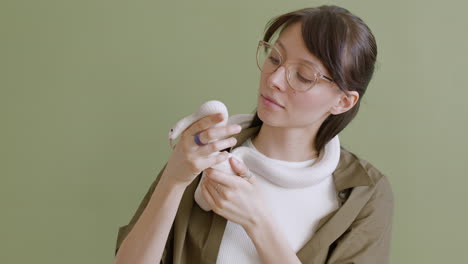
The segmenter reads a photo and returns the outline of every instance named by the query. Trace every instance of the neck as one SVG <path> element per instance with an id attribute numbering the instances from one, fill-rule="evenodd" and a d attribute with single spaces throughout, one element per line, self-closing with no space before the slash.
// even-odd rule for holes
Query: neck
<path id="1" fill-rule="evenodd" d="M 318 152 L 315 147 L 315 138 L 318 130 L 308 127 L 309 128 L 274 127 L 263 123 L 257 135 L 251 138 L 252 143 L 259 152 L 270 158 L 280 160 L 296 162 L 310 160 L 318 157 Z"/>

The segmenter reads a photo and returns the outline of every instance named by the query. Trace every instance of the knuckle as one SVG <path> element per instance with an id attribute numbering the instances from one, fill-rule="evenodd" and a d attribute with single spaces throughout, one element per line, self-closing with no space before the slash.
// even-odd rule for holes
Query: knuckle
<path id="1" fill-rule="evenodd" d="M 232 200 L 234 198 L 231 191 L 225 191 L 225 196 L 227 200 Z"/>
<path id="2" fill-rule="evenodd" d="M 217 143 L 218 142 L 213 142 L 215 143 L 212 143 L 208 146 L 210 146 L 210 151 L 213 152 L 217 151 L 218 150 Z"/>
<path id="3" fill-rule="evenodd" d="M 196 172 L 200 171 L 200 167 L 198 163 L 199 162 L 194 162 L 193 160 L 190 164 L 190 167 L 192 171 Z"/>
<path id="4" fill-rule="evenodd" d="M 193 173 L 194 172 L 198 171 L 198 168 L 193 164 L 190 165 L 190 169 Z"/>
<path id="5" fill-rule="evenodd" d="M 207 130 L 206 131 L 206 137 L 210 140 L 214 138 L 216 133 L 213 129 L 209 129 Z"/>
<path id="6" fill-rule="evenodd" d="M 215 143 L 214 141 L 213 147 L 214 145 L 214 150 L 220 149 L 224 146 L 224 142 L 222 141 L 216 141 Z"/>
<path id="7" fill-rule="evenodd" d="M 234 191 L 235 190 L 238 190 L 240 188 L 240 184 L 239 181 L 235 181 L 232 187 Z"/>
<path id="8" fill-rule="evenodd" d="M 224 209 L 226 205 L 226 201 L 224 200 L 220 200 L 218 203 L 219 209 Z"/>
<path id="9" fill-rule="evenodd" d="M 223 152 L 223 153 L 217 156 L 217 160 L 222 161 L 220 160 L 225 160 L 228 156 L 228 154 Z"/>

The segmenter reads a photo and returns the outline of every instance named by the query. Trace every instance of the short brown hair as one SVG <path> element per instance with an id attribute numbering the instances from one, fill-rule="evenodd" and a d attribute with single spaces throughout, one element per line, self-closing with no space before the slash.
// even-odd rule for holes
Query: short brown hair
<path id="1" fill-rule="evenodd" d="M 305 8 L 283 14 L 270 20 L 267 24 L 263 40 L 268 42 L 278 29 L 282 26 L 280 33 L 290 25 L 296 22 L 302 23 L 302 36 L 308 50 L 319 59 L 326 68 L 337 85 L 346 95 L 348 91 L 357 91 L 359 95 L 358 101 L 352 108 L 345 112 L 337 115 L 330 114 L 320 127 L 315 140 L 316 149 L 320 154 L 327 143 L 347 126 L 357 115 L 362 98 L 373 75 L 377 54 L 377 47 L 375 39 L 369 27 L 359 18 L 344 8 L 333 5 L 323 5 L 315 8 Z M 263 125 L 255 109 L 255 116 L 249 127 Z"/>

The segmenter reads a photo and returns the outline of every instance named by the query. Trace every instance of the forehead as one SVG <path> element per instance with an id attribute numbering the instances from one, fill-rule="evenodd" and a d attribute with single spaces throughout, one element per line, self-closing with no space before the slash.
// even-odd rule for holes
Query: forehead
<path id="1" fill-rule="evenodd" d="M 308 50 L 302 37 L 302 27 L 301 23 L 294 23 L 296 24 L 289 25 L 280 35 L 274 44 L 284 57 L 293 60 L 297 60 L 310 65 L 313 65 L 319 69 L 323 74 L 327 74 L 328 72 L 323 65 L 319 59 Z"/>

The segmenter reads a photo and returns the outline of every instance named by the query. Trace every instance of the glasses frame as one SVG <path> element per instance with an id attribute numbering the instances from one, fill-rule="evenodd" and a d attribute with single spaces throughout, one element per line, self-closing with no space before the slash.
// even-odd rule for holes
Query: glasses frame
<path id="1" fill-rule="evenodd" d="M 285 65 L 286 73 L 287 80 L 289 85 L 293 90 L 301 92 L 303 91 L 297 90 L 291 85 L 290 76 L 289 65 L 286 65 L 286 64 L 281 53 L 275 46 L 268 42 L 261 40 L 258 43 L 256 54 L 256 59 L 257 65 L 261 72 L 265 72 L 262 69 L 258 60 L 260 48 L 263 48 L 264 45 L 273 49 L 279 54 L 280 58 L 280 62 L 273 71 L 268 73 L 274 73 L 277 69 L 283 65 Z M 325 80 L 330 83 L 334 83 L 336 84 L 332 78 L 326 76 L 322 73 L 320 71 L 316 65 L 313 66 L 309 65 L 307 66 L 314 68 L 317 74 L 314 75 L 315 79 L 309 88 L 308 88 L 303 92 L 307 92 L 317 84 L 319 78 Z"/>

